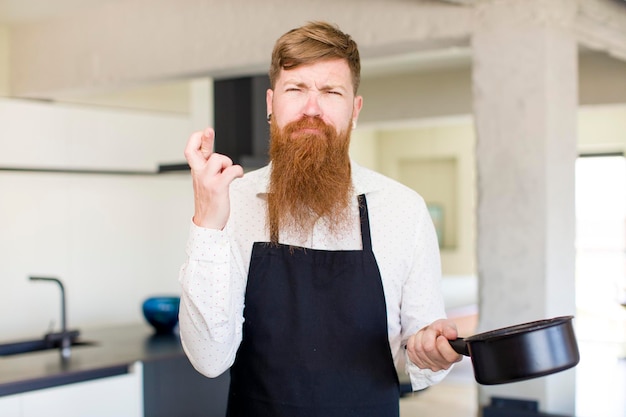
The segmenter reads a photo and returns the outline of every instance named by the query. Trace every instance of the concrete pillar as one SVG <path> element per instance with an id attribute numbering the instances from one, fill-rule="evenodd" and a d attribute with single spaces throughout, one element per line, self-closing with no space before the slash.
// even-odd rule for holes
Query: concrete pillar
<path id="1" fill-rule="evenodd" d="M 568 0 L 482 0 L 476 4 L 473 37 L 473 100 L 477 137 L 477 259 L 480 289 L 480 332 L 538 319 L 573 314 L 575 310 L 575 245 L 574 169 L 576 154 L 577 90 L 577 43 L 571 28 L 576 12 L 576 3 Z M 542 411 L 556 414 L 575 415 L 575 369 L 519 383 L 479 387 L 479 402 L 484 406 L 492 395 L 538 400 Z"/>
<path id="2" fill-rule="evenodd" d="M 9 96 L 9 43 L 9 30 L 7 25 L 0 24 L 0 97 L 4 97 Z"/>

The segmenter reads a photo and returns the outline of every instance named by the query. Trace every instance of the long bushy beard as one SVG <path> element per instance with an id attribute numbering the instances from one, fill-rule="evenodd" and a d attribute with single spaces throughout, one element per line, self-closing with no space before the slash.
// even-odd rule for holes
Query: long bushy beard
<path id="1" fill-rule="evenodd" d="M 315 223 L 321 218 L 325 218 L 332 232 L 337 233 L 348 227 L 352 192 L 351 170 L 349 155 L 350 129 L 338 134 L 333 127 L 325 124 L 321 119 L 306 117 L 287 125 L 281 130 L 273 122 L 270 127 L 270 157 L 272 164 L 268 201 L 268 213 L 271 242 L 278 243 L 278 230 L 287 230 L 301 237 L 309 235 Z M 306 128 L 316 128 L 322 133 L 305 133 L 300 130 Z"/>

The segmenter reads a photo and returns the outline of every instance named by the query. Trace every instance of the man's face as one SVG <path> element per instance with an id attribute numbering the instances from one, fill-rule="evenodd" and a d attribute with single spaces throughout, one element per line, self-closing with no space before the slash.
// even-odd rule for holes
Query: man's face
<path id="1" fill-rule="evenodd" d="M 351 73 L 347 61 L 343 59 L 333 59 L 318 62 L 313 64 L 300 66 L 290 70 L 282 70 L 276 82 L 273 90 L 268 90 L 266 97 L 268 114 L 272 114 L 271 122 L 281 129 L 289 123 L 308 117 L 320 118 L 325 124 L 333 127 L 338 134 L 352 128 L 352 124 L 356 122 L 362 106 L 362 97 L 354 96 Z M 296 137 L 298 132 L 293 132 Z"/>
<path id="2" fill-rule="evenodd" d="M 267 96 L 268 112 L 272 112 L 270 135 L 270 157 L 272 164 L 268 201 L 268 217 L 272 241 L 277 242 L 279 230 L 289 229 L 305 239 L 319 218 L 326 218 L 333 232 L 340 232 L 350 227 L 349 209 L 352 197 L 351 167 L 349 157 L 349 146 L 351 129 L 363 104 L 361 97 L 354 97 L 349 67 L 345 60 L 330 60 L 281 72 L 274 91 L 269 90 Z"/>

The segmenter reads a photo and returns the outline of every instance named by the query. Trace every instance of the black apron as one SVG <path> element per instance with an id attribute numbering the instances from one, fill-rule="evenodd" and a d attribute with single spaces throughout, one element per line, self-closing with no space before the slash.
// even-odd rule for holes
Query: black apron
<path id="1" fill-rule="evenodd" d="M 328 251 L 257 242 L 253 245 L 245 298 L 243 338 L 232 367 L 227 417 L 397 417 L 399 413 L 399 385 L 388 341 L 386 306 L 380 274 L 372 249 L 365 195 L 360 195 L 359 202 L 363 250 Z"/>

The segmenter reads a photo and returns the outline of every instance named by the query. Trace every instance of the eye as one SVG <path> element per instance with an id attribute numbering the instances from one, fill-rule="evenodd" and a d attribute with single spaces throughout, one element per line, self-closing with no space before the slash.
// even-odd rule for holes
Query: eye
<path id="1" fill-rule="evenodd" d="M 329 89 L 328 94 L 342 96 L 342 93 L 339 91 L 334 90 L 330 90 Z"/>

